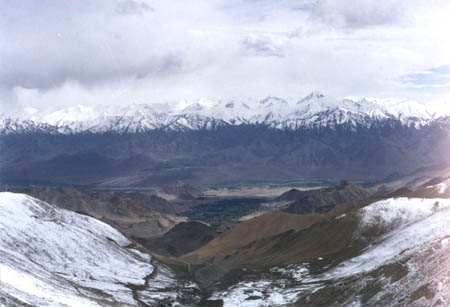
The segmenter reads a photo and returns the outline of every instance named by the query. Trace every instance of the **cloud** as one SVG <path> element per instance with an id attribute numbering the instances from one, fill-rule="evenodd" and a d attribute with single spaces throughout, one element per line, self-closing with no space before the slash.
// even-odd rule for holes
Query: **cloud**
<path id="1" fill-rule="evenodd" d="M 404 0 L 395 1 L 387 0 L 381 0 L 377 1 L 369 0 L 361 0 L 357 1 L 349 0 L 342 0 L 338 1 L 332 0 L 322 0 L 317 2 L 312 6 L 311 17 L 316 19 L 324 23 L 335 27 L 350 28 L 362 28 L 372 26 L 388 25 L 401 23 L 405 17 L 406 8 L 414 1 L 408 0 L 409 4 Z"/>
<path id="2" fill-rule="evenodd" d="M 145 13 L 152 12 L 155 10 L 154 9 L 144 2 L 135 1 L 131 0 L 126 0 L 119 3 L 116 8 L 116 12 L 119 14 L 123 14 L 128 15 L 126 14 L 135 15 L 142 15 Z"/>
<path id="3" fill-rule="evenodd" d="M 285 37 L 279 35 L 274 37 L 269 35 L 249 34 L 242 42 L 243 47 L 253 55 L 263 56 L 267 56 L 284 57 L 285 49 L 288 48 L 289 40 Z"/>
<path id="4" fill-rule="evenodd" d="M 0 74 L 0 82 L 3 86 L 33 88 L 53 88 L 71 80 L 88 85 L 130 75 L 140 77 L 157 74 L 175 73 L 183 69 L 182 51 L 178 46 L 166 47 L 171 42 L 162 40 L 159 28 L 155 29 L 150 16 L 143 16 L 139 13 L 151 9 L 146 3 L 130 1 L 120 2 L 110 6 L 106 1 L 99 1 L 99 6 L 92 6 L 90 2 L 81 0 L 77 5 L 70 1 L 62 1 L 60 6 L 56 5 L 47 9 L 39 8 L 35 14 L 33 4 L 26 8 L 10 7 L 9 23 L 0 35 L 8 44 L 0 49 L 0 55 L 3 61 Z M 116 16 L 117 11 L 121 12 L 127 16 Z"/>
<path id="5" fill-rule="evenodd" d="M 437 67 L 431 68 L 421 71 L 404 75 L 401 79 L 408 87 L 415 88 L 450 88 L 450 65 L 444 65 Z"/>
<path id="6" fill-rule="evenodd" d="M 0 0 L 0 103 L 23 105 L 74 103 L 126 103 L 202 97 L 223 98 L 242 96 L 264 96 L 270 94 L 284 96 L 300 96 L 311 90 L 320 90 L 333 95 L 419 95 L 417 90 L 410 92 L 405 80 L 422 78 L 423 85 L 434 81 L 412 73 L 446 65 L 450 62 L 450 39 L 446 33 L 449 25 L 450 4 L 443 0 L 419 1 L 363 0 L 359 1 L 303 0 L 195 0 L 191 1 L 129 0 L 72 0 L 12 1 Z"/>

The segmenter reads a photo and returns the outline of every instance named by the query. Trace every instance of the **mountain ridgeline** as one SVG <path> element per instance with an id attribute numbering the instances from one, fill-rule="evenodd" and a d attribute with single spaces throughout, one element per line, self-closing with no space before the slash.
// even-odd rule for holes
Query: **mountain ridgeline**
<path id="1" fill-rule="evenodd" d="M 134 105 L 94 110 L 79 107 L 40 113 L 0 116 L 0 179 L 3 184 L 49 184 L 92 185 L 118 187 L 164 186 L 175 182 L 202 185 L 288 181 L 317 179 L 336 180 L 343 178 L 354 180 L 380 180 L 395 173 L 406 174 L 420 169 L 438 167 L 449 164 L 450 126 L 447 115 L 428 110 L 423 104 L 407 101 L 334 100 L 316 92 L 295 103 L 274 97 L 269 97 L 261 101 L 202 103 L 192 103 L 182 107 Z"/>
<path id="2" fill-rule="evenodd" d="M 342 181 L 338 186 L 323 189 L 303 191 L 300 191 L 293 189 L 283 194 L 275 200 L 292 200 L 284 210 L 285 212 L 299 214 L 322 213 L 328 212 L 335 208 L 346 205 L 355 205 L 366 202 L 374 196 L 374 192 L 370 190 L 357 186 L 346 181 Z"/>

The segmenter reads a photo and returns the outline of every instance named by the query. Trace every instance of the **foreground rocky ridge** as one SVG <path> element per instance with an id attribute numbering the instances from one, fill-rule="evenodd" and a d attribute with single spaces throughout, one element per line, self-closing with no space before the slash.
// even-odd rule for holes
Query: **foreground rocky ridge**
<path id="1" fill-rule="evenodd" d="M 75 212 L 93 217 L 102 221 L 117 229 L 130 238 L 145 239 L 161 236 L 168 231 L 178 223 L 185 221 L 185 218 L 175 215 L 182 209 L 173 202 L 170 202 L 149 192 L 96 191 L 81 189 L 77 189 L 72 187 L 52 188 L 21 188 L 17 187 L 8 189 L 9 191 L 17 193 L 24 193 L 55 206 Z"/>
<path id="2" fill-rule="evenodd" d="M 152 305 L 184 300 L 182 292 L 189 296 L 196 287 L 193 283 L 180 281 L 169 268 L 161 264 L 142 248 L 136 245 L 113 228 L 93 218 L 58 208 L 26 195 L 3 192 L 0 195 L 0 257 L 1 281 L 0 304 L 10 306 L 123 306 Z M 188 302 L 193 306 L 198 299 L 192 294 Z"/>
<path id="3" fill-rule="evenodd" d="M 307 217 L 310 222 L 299 228 L 255 240 L 237 249 L 219 250 L 213 245 L 220 237 L 183 259 L 191 261 L 198 281 L 208 283 L 209 287 L 222 289 L 214 292 L 211 298 L 224 300 L 224 306 L 324 306 L 346 306 L 353 305 L 376 306 L 383 305 L 446 306 L 450 299 L 450 285 L 445 277 L 448 273 L 449 251 L 448 239 L 450 234 L 446 225 L 450 220 L 450 199 L 438 199 L 396 198 L 380 201 L 346 213 L 327 217 Z M 220 282 L 212 282 L 219 277 Z M 212 253 L 208 257 L 208 248 Z"/>

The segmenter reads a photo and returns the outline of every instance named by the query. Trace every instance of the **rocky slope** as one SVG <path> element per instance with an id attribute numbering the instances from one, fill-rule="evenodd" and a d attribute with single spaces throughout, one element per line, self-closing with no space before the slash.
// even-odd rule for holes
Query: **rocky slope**
<path id="1" fill-rule="evenodd" d="M 129 237 L 139 238 L 144 239 L 161 236 L 172 228 L 176 224 L 185 220 L 185 219 L 174 214 L 181 210 L 176 205 L 148 192 L 93 191 L 73 188 L 69 187 L 59 188 L 15 188 L 10 190 L 14 192 L 24 193 L 56 206 L 76 212 L 94 217 L 116 228 Z"/>
<path id="2" fill-rule="evenodd" d="M 346 213 L 320 220 L 303 229 L 286 231 L 277 235 L 256 240 L 232 253 L 219 253 L 212 257 L 201 254 L 208 245 L 184 259 L 193 263 L 196 278 L 204 282 L 206 277 L 219 276 L 222 283 L 213 283 L 215 290 L 211 298 L 223 300 L 225 306 L 361 306 L 378 306 L 382 305 L 397 306 L 446 306 L 450 299 L 449 284 L 446 277 L 449 273 L 449 229 L 445 226 L 450 220 L 450 199 L 397 198 L 380 201 Z"/>
<path id="3" fill-rule="evenodd" d="M 319 221 L 325 219 L 325 215 L 302 215 L 290 214 L 280 211 L 273 211 L 258 216 L 241 223 L 237 224 L 229 230 L 223 233 L 215 239 L 203 247 L 191 253 L 202 258 L 231 255 L 239 252 L 240 248 L 244 248 L 253 242 L 266 238 L 272 237 L 288 231 L 296 231 L 307 228 Z"/>
<path id="4" fill-rule="evenodd" d="M 276 201 L 292 199 L 284 210 L 285 212 L 299 214 L 322 213 L 328 212 L 337 207 L 345 205 L 359 204 L 368 201 L 374 195 L 374 191 L 369 190 L 345 181 L 342 181 L 338 186 L 328 188 L 306 191 L 291 190 L 277 198 Z"/>
<path id="5" fill-rule="evenodd" d="M 133 306 L 141 304 L 154 305 L 182 300 L 182 292 L 189 293 L 196 286 L 191 283 L 184 283 L 176 279 L 175 275 L 170 269 L 156 261 L 147 253 L 110 226 L 95 219 L 59 208 L 26 195 L 3 192 L 0 195 L 0 259 L 1 281 L 0 304 L 7 306 Z M 193 295 L 188 303 L 194 305 L 197 299 Z M 190 290 L 184 291 L 186 285 Z"/>
<path id="6" fill-rule="evenodd" d="M 150 250 L 158 254 L 166 256 L 180 256 L 193 251 L 199 248 L 215 238 L 218 234 L 205 224 L 198 222 L 181 222 L 177 224 L 161 237 L 145 239 L 137 239 L 137 241 Z"/>

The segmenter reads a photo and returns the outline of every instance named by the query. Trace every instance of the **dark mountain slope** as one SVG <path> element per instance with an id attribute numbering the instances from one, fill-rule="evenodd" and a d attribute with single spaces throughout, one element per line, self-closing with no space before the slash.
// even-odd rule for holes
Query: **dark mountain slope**
<path id="1" fill-rule="evenodd" d="M 360 187 L 345 181 L 336 186 L 328 188 L 304 191 L 292 190 L 285 193 L 276 199 L 296 199 L 283 210 L 289 213 L 301 214 L 318 213 L 323 213 L 343 205 L 348 205 L 361 203 L 369 200 L 374 193 L 370 190 Z"/>
<path id="2" fill-rule="evenodd" d="M 291 202 L 296 200 L 304 196 L 304 192 L 294 188 L 293 188 L 288 191 L 283 193 L 279 196 L 274 199 L 273 198 L 273 202 L 278 202 L 276 203 L 283 202 Z"/>
<path id="3" fill-rule="evenodd" d="M 212 230 L 209 226 L 199 222 L 182 222 L 177 224 L 161 237 L 146 239 L 137 239 L 137 241 L 150 250 L 164 256 L 180 256 L 193 251 L 213 240 L 218 234 Z"/>
<path id="4" fill-rule="evenodd" d="M 3 183 L 89 184 L 119 186 L 154 186 L 178 183 L 186 183 L 204 185 L 244 182 L 272 182 L 320 178 L 334 180 L 342 178 L 355 179 L 382 179 L 395 172 L 404 173 L 411 170 L 411 165 L 420 168 L 449 163 L 447 152 L 450 143 L 446 126 L 432 125 L 418 129 L 402 125 L 394 120 L 377 123 L 369 127 L 342 125 L 330 127 L 300 128 L 296 130 L 276 130 L 263 125 L 218 126 L 212 129 L 177 131 L 154 130 L 143 133 L 107 133 L 97 134 L 91 133 L 66 135 L 38 133 L 0 135 L 0 178 Z"/>

